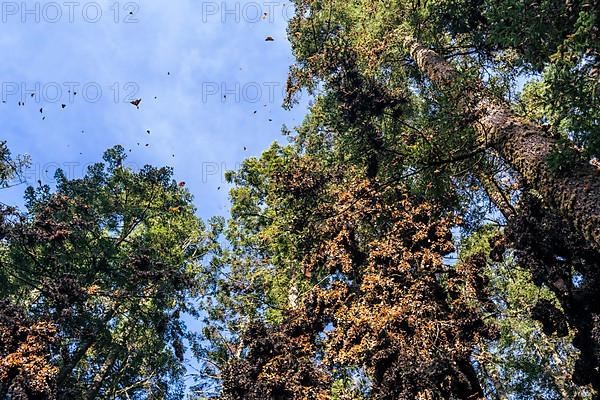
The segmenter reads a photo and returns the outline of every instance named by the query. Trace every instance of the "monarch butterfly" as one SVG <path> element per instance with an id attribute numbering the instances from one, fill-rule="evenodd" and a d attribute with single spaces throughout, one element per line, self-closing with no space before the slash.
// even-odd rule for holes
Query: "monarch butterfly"
<path id="1" fill-rule="evenodd" d="M 274 39 L 272 36 L 267 36 L 265 39 L 265 41 L 271 42 L 275 40 Z"/>
<path id="2" fill-rule="evenodd" d="M 139 109 L 139 106 L 142 100 L 143 99 L 137 99 L 132 101 L 129 103 L 135 106 Z"/>

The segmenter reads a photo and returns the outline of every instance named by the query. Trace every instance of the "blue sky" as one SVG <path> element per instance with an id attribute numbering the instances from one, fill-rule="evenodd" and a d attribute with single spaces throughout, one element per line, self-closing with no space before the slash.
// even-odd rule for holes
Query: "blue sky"
<path id="1" fill-rule="evenodd" d="M 195 197 L 200 216 L 227 215 L 227 187 L 222 182 L 223 171 L 235 168 L 245 158 L 259 154 L 274 140 L 284 140 L 280 133 L 283 124 L 292 127 L 301 122 L 306 107 L 300 106 L 289 112 L 281 108 L 287 70 L 293 59 L 285 31 L 287 20 L 292 13 L 289 2 L 217 2 L 181 0 L 168 3 L 146 0 L 133 3 L 109 1 L 85 2 L 2 2 L 2 33 L 0 37 L 2 91 L 0 139 L 6 140 L 13 153 L 29 154 L 34 162 L 26 174 L 33 185 L 39 180 L 52 185 L 54 169 L 59 165 L 72 177 L 82 176 L 87 164 L 99 161 L 104 150 L 116 144 L 132 150 L 128 160 L 134 167 L 149 164 L 174 166 L 177 180 L 185 181 Z M 9 203 L 21 202 L 24 185 L 2 192 L 2 201 Z M 143 99 L 138 109 L 127 102 L 137 97 Z M 264 41 L 270 35 L 275 41 Z"/>

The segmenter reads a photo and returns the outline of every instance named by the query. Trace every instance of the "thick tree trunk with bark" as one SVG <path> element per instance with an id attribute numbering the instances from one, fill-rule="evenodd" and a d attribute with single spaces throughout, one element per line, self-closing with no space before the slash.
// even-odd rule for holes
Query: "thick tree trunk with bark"
<path id="1" fill-rule="evenodd" d="M 583 160 L 568 171 L 555 172 L 548 163 L 548 157 L 552 155 L 556 149 L 557 141 L 545 134 L 542 128 L 514 114 L 507 104 L 485 95 L 483 90 L 473 88 L 484 88 L 478 83 L 463 89 L 457 87 L 458 73 L 450 63 L 433 51 L 421 45 L 413 37 L 406 37 L 405 45 L 421 71 L 425 75 L 442 90 L 456 90 L 459 111 L 467 113 L 474 118 L 473 125 L 477 132 L 481 144 L 488 145 L 496 149 L 505 160 L 526 180 L 528 184 L 541 194 L 545 201 L 565 218 L 573 223 L 574 227 L 594 246 L 600 250 L 600 170 Z"/>
<path id="2" fill-rule="evenodd" d="M 461 83 L 459 74 L 450 63 L 433 51 L 422 46 L 414 38 L 405 38 L 405 45 L 421 71 L 440 89 L 455 97 L 458 111 L 472 119 L 480 144 L 493 148 L 519 173 L 529 187 L 534 188 L 557 215 L 570 222 L 577 232 L 591 248 L 600 249 L 600 172 L 597 167 L 582 160 L 567 171 L 555 172 L 549 164 L 548 159 L 557 149 L 557 140 L 548 136 L 539 126 L 515 115 L 507 104 L 488 95 L 481 82 Z M 598 311 L 597 268 L 578 271 L 583 274 L 588 290 L 579 289 L 578 302 L 573 295 L 574 287 L 566 292 L 553 288 L 551 272 L 541 274 L 547 286 L 553 289 L 561 303 L 571 325 L 577 329 L 575 344 L 582 352 L 573 378 L 576 382 L 584 385 L 589 383 L 600 392 L 600 359 L 597 355 L 600 348 L 600 340 L 594 329 Z M 534 239 L 526 245 L 536 249 L 536 241 L 544 241 L 544 235 L 549 236 L 554 232 L 546 232 L 539 238 L 530 234 Z M 491 200 L 498 203 L 499 209 L 506 204 L 491 195 Z M 540 222 L 540 230 L 553 224 Z M 569 240 L 563 237 L 554 239 L 564 242 Z M 560 248 L 569 247 L 568 243 L 561 243 Z M 571 271 L 563 271 L 566 277 L 570 276 Z M 539 257 L 544 265 L 544 252 Z"/>

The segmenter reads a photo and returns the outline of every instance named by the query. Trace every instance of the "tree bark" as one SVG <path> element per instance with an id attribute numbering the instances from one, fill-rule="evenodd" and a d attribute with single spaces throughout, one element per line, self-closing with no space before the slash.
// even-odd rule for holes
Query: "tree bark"
<path id="1" fill-rule="evenodd" d="M 110 352 L 96 375 L 94 377 L 92 381 L 91 387 L 88 393 L 87 398 L 89 400 L 93 400 L 97 398 L 100 391 L 103 385 L 108 374 L 113 367 L 117 360 L 118 350 L 115 348 L 110 351 Z"/>
<path id="2" fill-rule="evenodd" d="M 510 199 L 508 197 L 498 185 L 493 176 L 489 176 L 482 172 L 476 176 L 490 200 L 497 208 L 507 222 L 515 213 L 515 209 L 511 203 Z"/>
<path id="3" fill-rule="evenodd" d="M 91 330 L 82 340 L 79 346 L 70 359 L 65 361 L 65 365 L 63 365 L 56 379 L 57 388 L 61 389 L 65 384 L 65 383 L 69 376 L 79 363 L 85 356 L 91 347 L 97 342 L 98 338 L 95 332 Z M 113 309 L 105 316 L 97 326 L 98 329 L 102 328 L 113 318 L 116 313 L 116 309 Z"/>
<path id="4" fill-rule="evenodd" d="M 481 386 L 476 372 L 470 360 L 461 360 L 463 361 L 458 363 L 458 367 L 468 382 L 468 385 L 463 385 L 456 394 L 459 399 L 470 400 L 481 400 L 485 399 L 483 388 Z"/>
<path id="5" fill-rule="evenodd" d="M 474 119 L 473 125 L 476 130 L 480 143 L 495 148 L 500 154 L 544 199 L 555 210 L 574 225 L 583 237 L 596 248 L 600 249 L 600 170 L 583 160 L 568 171 L 555 172 L 548 163 L 548 157 L 556 151 L 557 140 L 546 135 L 543 129 L 533 123 L 515 115 L 507 104 L 486 95 L 480 82 L 476 82 L 471 86 L 460 87 L 458 71 L 441 56 L 420 44 L 413 37 L 406 37 L 404 43 L 421 72 L 442 91 L 455 90 L 458 109 Z"/>

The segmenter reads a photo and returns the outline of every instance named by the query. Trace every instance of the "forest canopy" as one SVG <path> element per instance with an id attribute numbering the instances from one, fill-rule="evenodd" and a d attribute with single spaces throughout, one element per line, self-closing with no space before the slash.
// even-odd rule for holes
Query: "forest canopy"
<path id="1" fill-rule="evenodd" d="M 290 67 L 285 107 L 294 107 L 302 93 L 313 99 L 303 123 L 282 133 L 287 137 L 225 175 L 230 185 L 230 214 L 201 221 L 185 183 L 175 180 L 172 168 L 147 166 L 137 170 L 125 166 L 126 149 L 115 145 L 80 178 L 71 179 L 58 170 L 56 189 L 42 184 L 26 189 L 26 210 L 0 202 L 0 399 L 321 399 L 598 399 L 600 395 L 600 25 L 600 3 L 596 0 L 493 1 L 293 0 L 295 13 L 287 28 L 295 60 Z M 29 159 L 11 154 L 6 143 L 0 143 L 0 188 L 18 180 Z"/>

